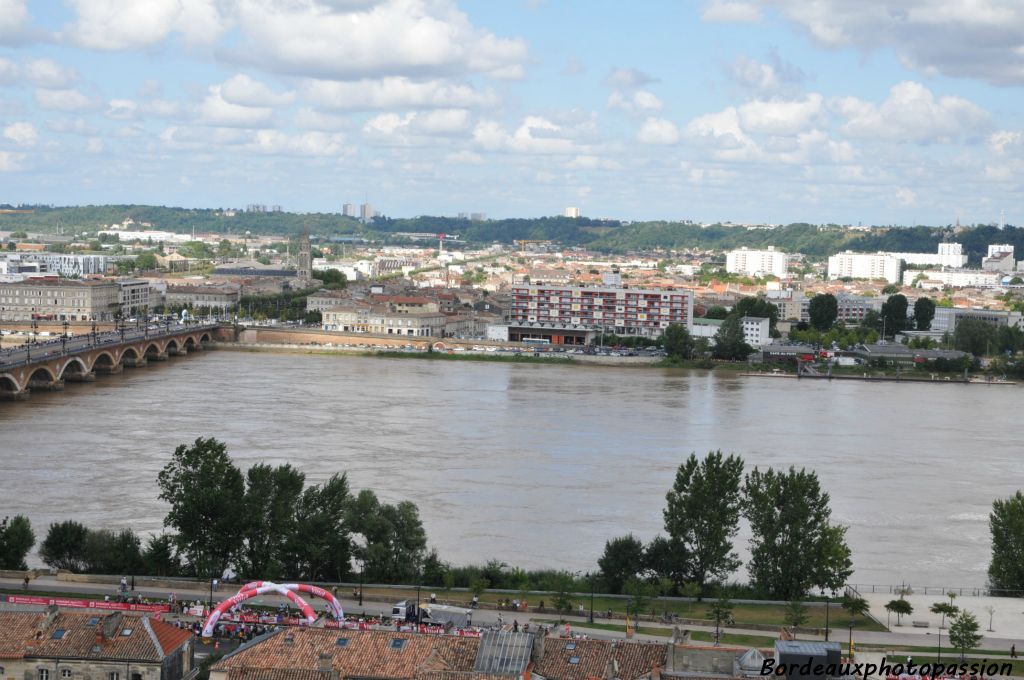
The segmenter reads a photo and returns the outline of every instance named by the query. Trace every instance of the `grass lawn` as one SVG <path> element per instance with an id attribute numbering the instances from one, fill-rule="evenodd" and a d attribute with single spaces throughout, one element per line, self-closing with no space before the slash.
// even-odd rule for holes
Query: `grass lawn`
<path id="1" fill-rule="evenodd" d="M 771 636 L 764 636 L 741 634 L 727 633 L 723 633 L 720 639 L 720 643 L 724 645 L 731 646 L 765 648 L 773 648 L 776 638 Z M 714 643 L 714 633 L 706 631 L 690 631 L 690 637 L 693 641 Z"/>
<path id="2" fill-rule="evenodd" d="M 603 630 L 625 634 L 625 626 L 621 624 L 600 623 L 596 622 L 592 624 L 584 622 L 571 622 L 572 628 L 585 628 Z M 637 633 L 642 634 L 670 637 L 671 629 L 659 627 L 641 626 L 635 629 Z M 533 619 L 535 622 L 549 624 L 557 626 L 563 623 L 555 619 Z"/>

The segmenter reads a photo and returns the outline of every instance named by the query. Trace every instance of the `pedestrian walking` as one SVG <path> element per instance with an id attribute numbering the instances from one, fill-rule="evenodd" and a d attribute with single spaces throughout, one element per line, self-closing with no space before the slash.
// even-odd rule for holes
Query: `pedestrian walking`
<path id="1" fill-rule="evenodd" d="M 1013 658 L 1017 658 L 1015 644 L 1012 644 L 1010 650 L 1010 657 Z"/>

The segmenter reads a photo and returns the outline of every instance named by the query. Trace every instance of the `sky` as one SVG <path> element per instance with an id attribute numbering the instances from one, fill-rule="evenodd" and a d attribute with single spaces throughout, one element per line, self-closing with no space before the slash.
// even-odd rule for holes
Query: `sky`
<path id="1" fill-rule="evenodd" d="M 1018 0 L 437 0 L 0 0 L 0 202 L 66 205 L 124 203 L 233 208 L 259 202 L 293 211 L 339 212 L 343 203 L 368 203 L 391 217 L 482 212 L 493 218 L 553 215 L 575 205 L 588 217 L 784 223 L 943 224 L 1024 220 L 1024 2 Z"/>

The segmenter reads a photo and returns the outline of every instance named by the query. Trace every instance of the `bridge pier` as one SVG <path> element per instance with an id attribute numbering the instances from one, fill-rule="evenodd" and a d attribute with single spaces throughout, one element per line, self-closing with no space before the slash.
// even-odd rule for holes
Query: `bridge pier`
<path id="1" fill-rule="evenodd" d="M 95 371 L 87 373 L 66 373 L 64 379 L 65 382 L 95 382 L 97 378 Z"/>
<path id="2" fill-rule="evenodd" d="M 19 391 L 0 390 L 0 401 L 19 401 L 28 399 L 30 393 L 28 389 L 23 389 Z"/>
<path id="3" fill-rule="evenodd" d="M 140 358 L 124 357 L 122 361 L 123 366 L 129 368 L 138 368 L 143 367 L 147 365 L 147 358 L 143 357 Z"/>
<path id="4" fill-rule="evenodd" d="M 28 384 L 28 391 L 32 390 L 41 391 L 62 391 L 64 388 L 64 380 L 56 380 L 52 381 L 48 380 L 31 380 Z"/>
<path id="5" fill-rule="evenodd" d="M 95 366 L 92 374 L 95 379 L 95 374 L 98 373 L 106 375 L 120 374 L 123 370 L 123 366 L 120 364 L 110 366 L 101 366 L 97 365 Z"/>
<path id="6" fill-rule="evenodd" d="M 160 362 L 168 360 L 168 351 L 151 354 L 147 354 L 144 360 L 147 361 L 151 361 Z"/>
<path id="7" fill-rule="evenodd" d="M 188 351 L 184 348 L 180 348 L 178 349 L 168 349 L 167 352 L 168 355 L 180 356 L 184 356 L 188 354 Z"/>

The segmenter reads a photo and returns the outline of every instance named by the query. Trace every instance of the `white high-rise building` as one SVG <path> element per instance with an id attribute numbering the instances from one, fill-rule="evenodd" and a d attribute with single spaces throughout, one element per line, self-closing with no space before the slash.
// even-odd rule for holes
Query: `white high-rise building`
<path id="1" fill-rule="evenodd" d="M 343 215 L 349 217 L 353 217 L 353 218 L 357 216 L 355 205 L 350 203 L 344 203 L 343 206 Z"/>
<path id="2" fill-rule="evenodd" d="M 939 243 L 937 253 L 910 253 L 902 252 L 888 253 L 892 256 L 903 260 L 905 264 L 917 266 L 935 266 L 957 268 L 962 268 L 967 263 L 967 256 L 963 254 L 962 243 Z"/>
<path id="3" fill-rule="evenodd" d="M 749 250 L 745 248 L 728 252 L 726 262 L 726 272 L 751 276 L 759 276 L 772 275 L 780 279 L 787 279 L 788 269 L 788 254 L 776 250 L 771 246 L 766 250 Z"/>
<path id="4" fill-rule="evenodd" d="M 580 209 L 577 207 L 567 207 L 564 212 L 564 217 L 571 218 L 580 218 Z"/>
<path id="5" fill-rule="evenodd" d="M 899 283 L 901 266 L 901 260 L 893 254 L 881 252 L 873 254 L 846 251 L 829 257 L 828 264 L 828 275 L 829 279 L 849 278 L 872 279 L 884 279 L 890 283 Z"/>
<path id="6" fill-rule="evenodd" d="M 991 258 L 1003 253 L 1009 253 L 1012 258 L 1015 249 L 1013 245 L 1007 244 L 989 244 L 986 257 Z"/>
<path id="7" fill-rule="evenodd" d="M 368 203 L 360 204 L 360 219 L 364 221 L 368 222 L 372 220 L 375 214 L 372 205 Z"/>

